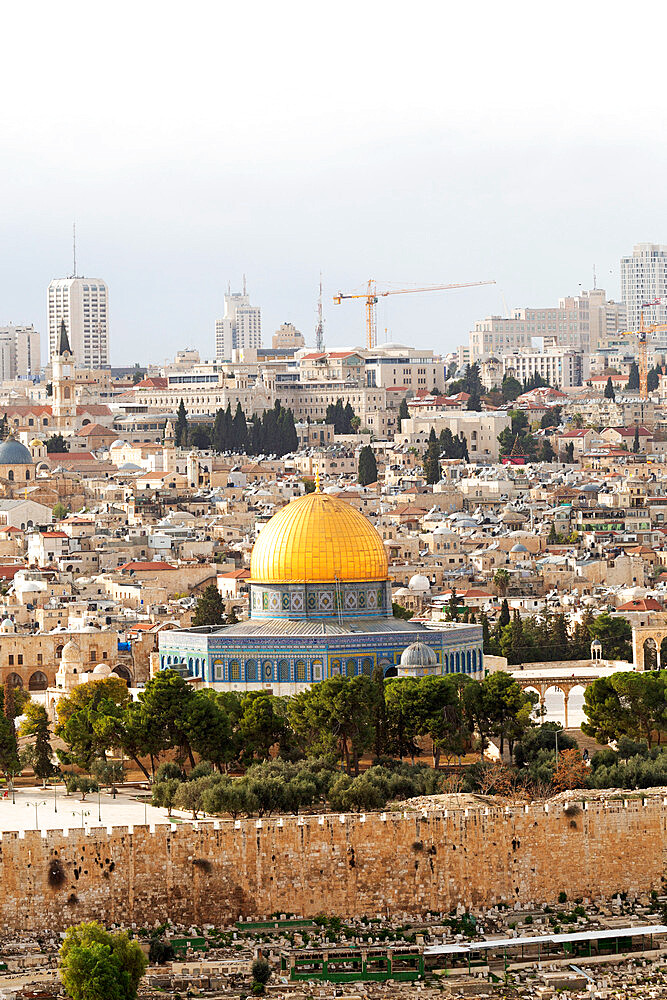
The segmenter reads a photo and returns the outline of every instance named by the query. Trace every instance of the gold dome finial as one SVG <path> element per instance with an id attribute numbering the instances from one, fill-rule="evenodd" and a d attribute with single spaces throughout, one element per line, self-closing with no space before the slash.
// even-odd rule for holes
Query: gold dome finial
<path id="1" fill-rule="evenodd" d="M 320 480 L 319 465 L 316 464 L 315 469 L 315 492 L 320 494 L 321 490 L 320 485 Z"/>

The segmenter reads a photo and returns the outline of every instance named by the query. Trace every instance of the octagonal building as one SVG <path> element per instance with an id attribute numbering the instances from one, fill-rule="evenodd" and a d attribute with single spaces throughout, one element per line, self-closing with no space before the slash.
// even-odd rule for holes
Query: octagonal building
<path id="1" fill-rule="evenodd" d="M 317 490 L 285 505 L 268 522 L 257 537 L 251 557 L 250 619 L 235 625 L 164 631 L 159 636 L 159 668 L 174 668 L 217 689 L 250 690 L 268 688 L 278 695 L 291 694 L 333 676 L 372 675 L 377 667 L 387 676 L 396 676 L 404 650 L 415 643 L 426 644 L 435 656 L 425 672 L 433 674 L 463 673 L 483 677 L 482 626 L 445 623 L 436 628 L 394 618 L 387 558 L 382 539 L 370 521 L 350 503 Z"/>

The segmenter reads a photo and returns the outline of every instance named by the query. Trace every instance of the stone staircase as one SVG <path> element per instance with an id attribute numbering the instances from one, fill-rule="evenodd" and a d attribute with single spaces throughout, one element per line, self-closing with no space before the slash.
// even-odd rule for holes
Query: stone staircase
<path id="1" fill-rule="evenodd" d="M 577 743 L 581 752 L 587 749 L 590 757 L 600 750 L 605 749 L 605 745 L 599 743 L 593 738 L 586 735 L 578 728 L 569 728 L 563 731 L 569 736 L 573 738 Z"/>

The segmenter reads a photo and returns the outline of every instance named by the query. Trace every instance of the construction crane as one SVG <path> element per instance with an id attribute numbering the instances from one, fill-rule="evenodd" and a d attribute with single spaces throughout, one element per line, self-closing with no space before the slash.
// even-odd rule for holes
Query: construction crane
<path id="1" fill-rule="evenodd" d="M 370 351 L 376 347 L 377 339 L 376 306 L 379 298 L 397 294 L 420 293 L 433 291 L 448 290 L 494 284 L 496 281 L 484 281 L 450 284 L 443 284 L 412 288 L 403 288 L 378 291 L 375 279 L 368 279 L 366 291 L 362 293 L 344 293 L 340 292 L 333 297 L 334 304 L 340 304 L 343 299 L 364 299 L 366 306 L 366 335 L 367 347 Z"/>
<path id="2" fill-rule="evenodd" d="M 643 303 L 640 312 L 640 326 L 639 330 L 633 331 L 626 331 L 621 335 L 626 336 L 636 336 L 638 339 L 638 357 L 639 379 L 640 397 L 643 401 L 648 399 L 648 334 L 662 330 L 667 330 L 667 324 L 652 324 L 645 327 L 644 320 L 644 309 L 654 305 L 660 304 L 660 299 L 656 299 L 649 303 Z"/>

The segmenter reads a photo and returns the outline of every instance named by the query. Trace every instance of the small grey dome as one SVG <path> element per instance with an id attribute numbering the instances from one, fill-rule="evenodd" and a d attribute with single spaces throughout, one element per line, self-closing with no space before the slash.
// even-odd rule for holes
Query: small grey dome
<path id="1" fill-rule="evenodd" d="M 524 553 L 529 551 L 522 543 L 518 543 L 511 548 L 511 552 L 520 553 Z"/>
<path id="2" fill-rule="evenodd" d="M 15 465 L 33 465 L 33 458 L 28 448 L 15 439 L 9 438 L 0 444 L 0 465 L 6 466 Z"/>
<path id="3" fill-rule="evenodd" d="M 408 646 L 402 653 L 400 662 L 402 666 L 433 666 L 437 664 L 437 656 L 434 650 L 429 646 L 423 642 L 417 641 Z"/>

